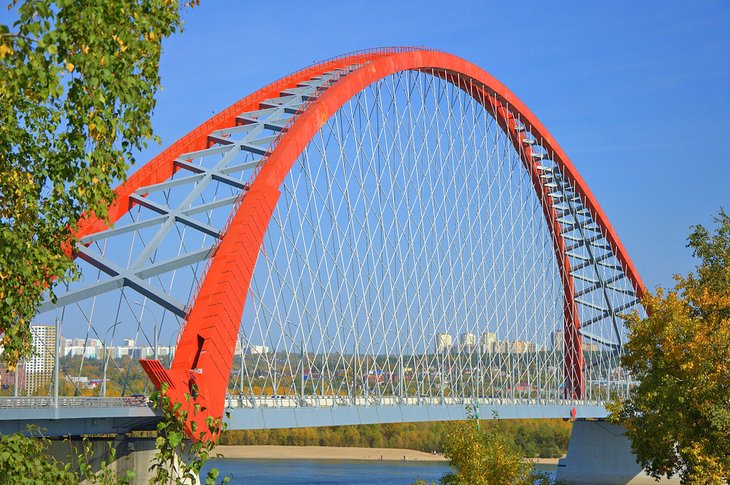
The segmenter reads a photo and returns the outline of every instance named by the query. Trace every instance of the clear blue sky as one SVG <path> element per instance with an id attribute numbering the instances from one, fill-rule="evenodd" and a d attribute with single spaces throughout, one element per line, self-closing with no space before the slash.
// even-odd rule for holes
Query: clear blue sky
<path id="1" fill-rule="evenodd" d="M 163 90 L 160 94 L 153 124 L 166 146 L 211 115 L 263 85 L 315 61 L 357 49 L 393 45 L 424 45 L 449 51 L 483 67 L 513 90 L 547 126 L 574 162 L 610 218 L 648 287 L 672 285 L 672 274 L 688 272 L 694 264 L 685 244 L 690 224 L 709 224 L 721 205 L 730 208 L 730 1 L 492 2 L 398 1 L 274 2 L 203 0 L 201 6 L 185 13 L 186 31 L 166 41 L 162 61 Z M 138 159 L 142 163 L 162 148 L 153 146 Z"/>
<path id="2" fill-rule="evenodd" d="M 155 127 L 167 145 L 205 119 L 259 87 L 316 60 L 359 49 L 391 45 L 424 45 L 445 50 L 480 65 L 512 89 L 537 115 L 568 153 L 610 218 L 648 286 L 671 286 L 673 273 L 690 271 L 694 263 L 684 244 L 691 224 L 709 224 L 721 205 L 730 208 L 730 1 L 494 2 L 395 1 L 271 2 L 203 0 L 201 6 L 185 14 L 186 31 L 166 42 L 162 62 L 163 86 L 155 116 Z"/>

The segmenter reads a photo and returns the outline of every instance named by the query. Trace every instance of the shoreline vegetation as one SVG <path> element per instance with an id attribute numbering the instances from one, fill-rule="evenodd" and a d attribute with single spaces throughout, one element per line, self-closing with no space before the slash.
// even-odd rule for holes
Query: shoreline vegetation
<path id="1" fill-rule="evenodd" d="M 367 448 L 363 447 L 321 446 L 253 445 L 219 445 L 212 451 L 213 455 L 219 454 L 222 459 L 274 459 L 297 460 L 345 460 L 368 461 L 394 461 L 449 462 L 442 454 L 429 453 L 417 450 L 398 448 Z M 559 458 L 530 458 L 526 460 L 536 464 L 557 465 Z"/>
<path id="2" fill-rule="evenodd" d="M 221 437 L 219 445 L 277 446 L 281 447 L 308 448 L 312 447 L 323 450 L 357 448 L 370 450 L 377 449 L 393 449 L 423 452 L 427 457 L 442 451 L 443 437 L 455 422 L 422 422 L 307 428 L 249 430 L 228 430 Z M 492 423 L 500 434 L 505 436 L 525 457 L 547 459 L 565 456 L 572 427 L 572 423 L 557 419 L 537 419 L 533 420 L 482 420 L 482 426 Z M 383 452 L 374 455 L 379 459 L 381 453 L 384 458 L 391 453 Z M 403 459 L 403 452 L 398 458 Z"/>

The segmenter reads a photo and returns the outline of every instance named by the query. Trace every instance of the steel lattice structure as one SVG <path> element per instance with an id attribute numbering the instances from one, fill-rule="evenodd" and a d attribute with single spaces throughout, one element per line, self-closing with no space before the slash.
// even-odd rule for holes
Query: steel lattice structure
<path id="1" fill-rule="evenodd" d="M 169 370 L 155 359 L 139 361 L 156 387 L 167 382 L 172 400 L 205 409 L 189 420 L 191 435 L 209 416 L 220 417 L 226 405 L 257 413 L 284 408 L 344 409 L 484 402 L 548 404 L 602 403 L 630 384 L 619 363 L 625 332 L 620 314 L 641 309 L 642 282 L 606 216 L 565 153 L 541 123 L 515 95 L 481 68 L 447 53 L 420 48 L 387 48 L 349 54 L 310 66 L 244 98 L 177 141 L 116 188 L 117 202 L 110 210 L 111 228 L 96 218 L 85 221 L 78 234 L 82 243 L 75 251 L 84 277 L 41 306 L 41 316 L 80 326 L 106 346 L 125 331 L 157 347 L 158 336 L 177 335 L 177 348 Z M 105 355 L 105 372 L 130 373 Z"/>

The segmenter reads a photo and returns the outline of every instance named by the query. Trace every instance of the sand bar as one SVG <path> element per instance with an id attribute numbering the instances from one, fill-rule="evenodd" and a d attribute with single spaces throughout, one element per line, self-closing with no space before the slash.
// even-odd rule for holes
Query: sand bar
<path id="1" fill-rule="evenodd" d="M 443 462 L 447 461 L 443 455 L 429 453 L 408 449 L 386 448 L 336 447 L 302 446 L 247 445 L 222 445 L 215 448 L 213 454 L 219 454 L 226 458 L 271 459 L 307 459 L 330 460 L 372 460 L 395 461 L 422 461 Z M 558 458 L 552 459 L 530 458 L 530 462 L 542 464 L 557 464 Z"/>
<path id="2" fill-rule="evenodd" d="M 224 458 L 279 459 L 309 459 L 332 460 L 373 460 L 394 461 L 447 461 L 442 455 L 407 449 L 385 448 L 333 447 L 304 446 L 240 445 L 221 445 L 216 447 L 213 453 L 221 454 Z"/>

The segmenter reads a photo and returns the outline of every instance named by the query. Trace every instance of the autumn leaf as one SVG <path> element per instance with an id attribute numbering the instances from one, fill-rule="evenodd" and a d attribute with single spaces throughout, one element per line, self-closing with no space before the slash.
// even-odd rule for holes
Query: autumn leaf
<path id="1" fill-rule="evenodd" d="M 684 484 L 727 484 L 730 478 L 730 218 L 722 209 L 715 219 L 717 226 L 713 234 L 702 226 L 694 226 L 688 246 L 699 260 L 696 271 L 686 276 L 677 276 L 675 288 L 669 291 L 660 289 L 644 298 L 643 303 L 649 315 L 643 319 L 636 314 L 630 315 L 626 321 L 629 337 L 622 363 L 640 383 L 631 390 L 628 399 L 611 403 L 610 410 L 613 419 L 624 423 L 638 461 L 654 476 L 678 475 Z"/>

